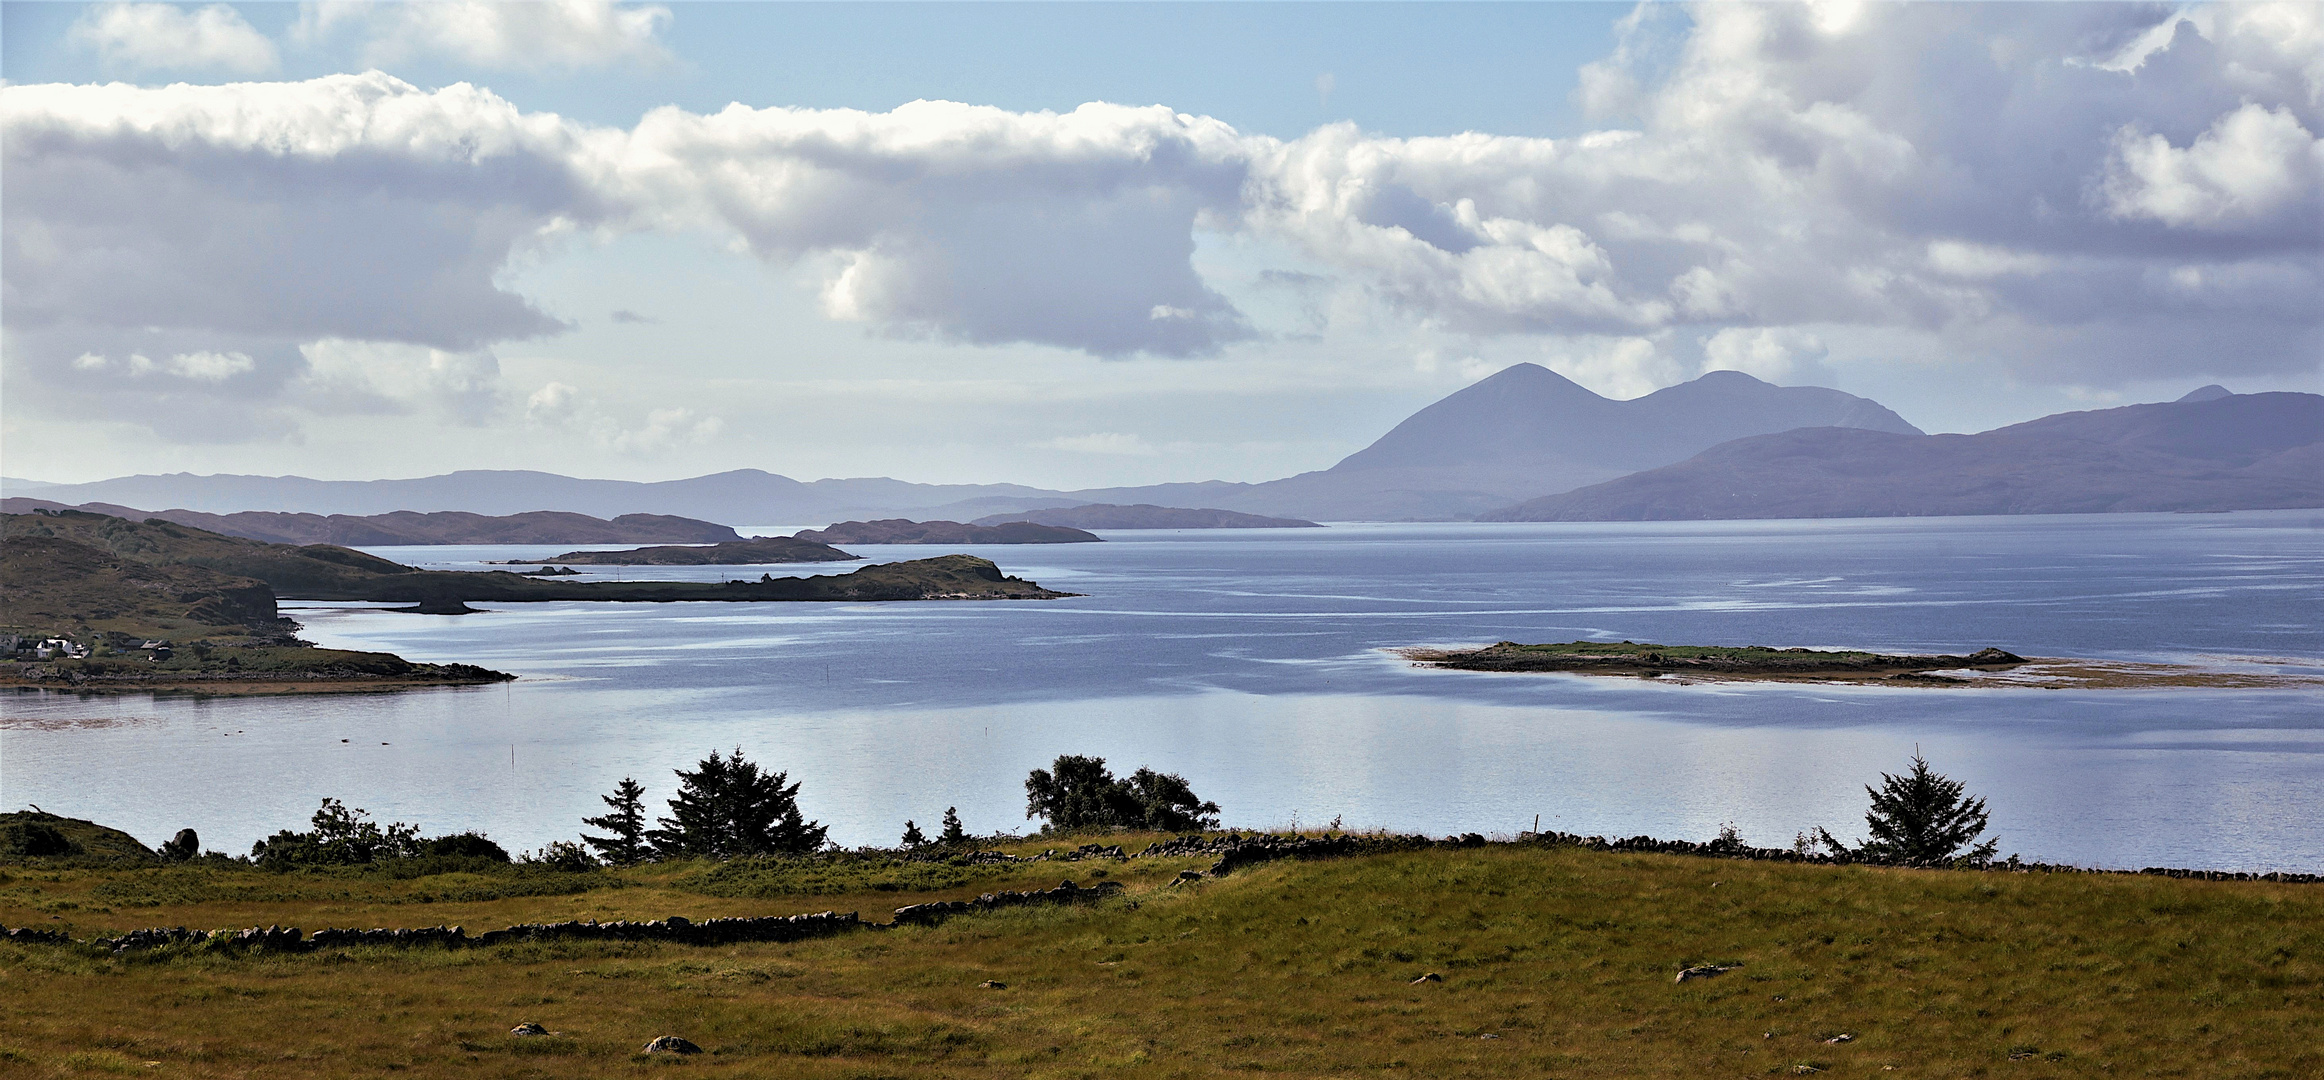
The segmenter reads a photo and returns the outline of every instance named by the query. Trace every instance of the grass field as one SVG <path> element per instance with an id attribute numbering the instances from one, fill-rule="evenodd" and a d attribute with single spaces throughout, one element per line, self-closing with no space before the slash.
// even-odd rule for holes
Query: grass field
<path id="1" fill-rule="evenodd" d="M 525 944 L 456 951 L 361 949 L 283 956 L 168 950 L 114 957 L 83 948 L 0 944 L 0 1076 L 163 1075 L 206 1077 L 713 1075 L 787 1077 L 1206 1076 L 1229 1073 L 1703 1077 L 1823 1073 L 1883 1077 L 2324 1077 L 2324 886 L 1795 865 L 1498 845 L 1268 865 L 1180 889 L 1165 884 L 1198 858 L 960 867 L 664 866 L 576 875 L 514 870 L 421 875 L 272 873 L 228 868 L 2 870 L 0 924 L 69 928 L 80 937 L 144 926 L 466 926 L 470 932 L 525 921 L 861 910 L 871 920 L 902 904 L 1109 875 L 1130 890 L 1095 907 L 1024 909 L 786 945 Z M 682 1035 L 709 1051 L 683 1060 L 637 1052 L 659 1034 Z M 1717 978 L 1673 982 L 1684 965 L 1741 964 Z M 518 1039 L 508 1029 L 528 1020 L 562 1034 Z"/>

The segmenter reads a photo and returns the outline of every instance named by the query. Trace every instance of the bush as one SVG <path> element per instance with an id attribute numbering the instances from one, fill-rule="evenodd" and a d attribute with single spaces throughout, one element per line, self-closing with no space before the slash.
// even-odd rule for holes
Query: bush
<path id="1" fill-rule="evenodd" d="M 23 857 L 48 857 L 80 855 L 84 848 L 52 825 L 35 822 L 19 822 L 0 827 L 0 855 Z"/>
<path id="2" fill-rule="evenodd" d="M 260 865 L 279 868 L 313 865 L 347 865 L 367 863 L 386 858 L 407 858 L 424 853 L 417 826 L 399 822 L 384 827 L 370 820 L 367 810 L 346 808 L 339 800 L 325 797 L 310 821 L 313 830 L 303 833 L 283 830 L 254 844 L 250 857 Z M 503 850 L 500 861 L 508 858 Z"/>
<path id="3" fill-rule="evenodd" d="M 481 859 L 504 864 L 512 861 L 509 853 L 499 845 L 480 833 L 470 831 L 434 838 L 423 842 L 421 854 L 437 857 Z"/>
<path id="4" fill-rule="evenodd" d="M 1200 800 L 1182 777 L 1141 768 L 1125 781 L 1114 778 L 1101 758 L 1067 755 L 1055 759 L 1053 771 L 1033 769 L 1025 784 L 1028 797 L 1027 817 L 1045 817 L 1044 831 L 1072 831 L 1095 828 L 1149 829 L 1170 832 L 1199 831 L 1218 828 L 1218 804 Z"/>

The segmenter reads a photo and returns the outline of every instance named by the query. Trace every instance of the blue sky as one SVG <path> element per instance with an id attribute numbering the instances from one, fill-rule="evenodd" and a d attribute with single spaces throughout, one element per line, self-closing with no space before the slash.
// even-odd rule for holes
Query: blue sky
<path id="1" fill-rule="evenodd" d="M 804 478 L 856 475 L 1067 486 L 1280 476 L 1330 465 L 1425 403 L 1512 362 L 1541 362 L 1609 396 L 1629 397 L 1724 367 L 1873 396 L 1929 430 L 1979 430 L 2051 412 L 2165 398 L 2214 380 L 2238 390 L 2316 389 L 2324 161 L 2324 30 L 2315 5 L 1630 6 L 1590 4 L 609 4 L 0 4 L 6 397 L 0 408 L 8 475 L 63 481 L 176 469 L 369 478 L 492 466 L 650 479 L 753 466 Z"/>

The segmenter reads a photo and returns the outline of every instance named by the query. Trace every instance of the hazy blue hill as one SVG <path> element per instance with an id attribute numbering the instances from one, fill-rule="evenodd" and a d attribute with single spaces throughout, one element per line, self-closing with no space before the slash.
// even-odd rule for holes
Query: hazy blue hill
<path id="1" fill-rule="evenodd" d="M 74 509 L 137 521 L 155 518 L 229 536 L 287 544 L 330 544 L 348 546 L 499 544 L 718 543 L 742 540 L 732 528 L 710 522 L 665 515 L 627 514 L 608 520 L 568 512 L 540 511 L 504 516 L 488 516 L 456 511 L 421 512 L 405 511 L 365 516 L 248 511 L 222 515 L 182 509 L 147 511 L 104 502 L 71 506 L 35 498 L 0 499 L 0 512 L 19 514 L 42 510 Z"/>
<path id="2" fill-rule="evenodd" d="M 1279 518 L 1215 509 L 1167 507 L 1148 504 L 1121 505 L 1099 503 L 993 515 L 972 521 L 971 525 L 992 526 L 1016 521 L 1081 529 L 1208 529 L 1307 528 L 1320 527 L 1317 523 L 1298 519 Z"/>
<path id="3" fill-rule="evenodd" d="M 1607 399 L 1537 364 L 1517 364 L 1422 409 L 1365 449 L 1324 470 L 1251 487 L 1212 504 L 1245 511 L 1320 519 L 1441 519 L 1471 516 L 1507 505 L 1510 500 L 1562 490 L 1680 461 L 1731 438 L 1809 427 L 1840 427 L 1918 435 L 1919 430 L 1877 402 L 1821 387 L 1778 387 L 1740 372 L 1720 371 L 1632 400 Z"/>
<path id="4" fill-rule="evenodd" d="M 1974 435 L 1910 435 L 1836 428 L 1813 428 L 1730 441 L 1678 464 L 1515 505 L 1485 516 L 1486 520 L 1518 521 L 1861 517 L 2259 509 L 2324 506 L 2324 396 L 2294 392 L 2199 397 L 2098 411 L 2059 414 Z"/>
<path id="5" fill-rule="evenodd" d="M 1718 372 L 1629 401 L 1608 400 L 1538 365 L 1519 363 L 1416 412 L 1374 443 L 1328 469 L 1256 485 L 1215 481 L 1059 491 L 1010 484 L 928 485 L 883 478 L 828 479 L 806 482 L 751 468 L 658 483 L 580 479 L 532 471 L 465 471 L 424 478 L 371 481 L 325 481 L 296 477 L 147 475 L 39 489 L 39 498 L 56 502 L 180 507 L 209 514 L 261 511 L 360 516 L 402 511 L 503 515 L 557 510 L 602 517 L 639 513 L 680 516 L 735 525 L 773 525 L 894 518 L 960 520 L 1095 503 L 1198 507 L 1305 520 L 1440 520 L 1470 517 L 1524 499 L 1679 461 L 1730 438 L 1826 425 L 1918 435 L 1918 430 L 1876 402 L 1821 387 L 1778 387 L 1738 372 Z"/>

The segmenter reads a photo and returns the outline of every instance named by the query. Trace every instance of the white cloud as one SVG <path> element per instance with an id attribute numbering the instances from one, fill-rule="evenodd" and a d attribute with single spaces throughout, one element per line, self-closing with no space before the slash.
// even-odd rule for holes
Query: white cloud
<path id="1" fill-rule="evenodd" d="M 2289 107 L 2268 108 L 2249 102 L 2221 118 L 2182 150 L 2161 134 L 2146 134 L 2129 124 L 2118 132 L 2103 189 L 2108 212 L 2120 218 L 2149 218 L 2172 226 L 2213 228 L 2254 225 L 2281 228 L 2289 218 L 2315 223 L 2318 194 L 2324 190 L 2324 143 L 2302 126 Z"/>
<path id="2" fill-rule="evenodd" d="M 1195 226 L 1206 220 L 1233 221 L 1245 176 L 1244 139 L 1220 121 L 1173 113 L 1167 108 L 1089 104 L 1065 114 L 1025 113 L 947 102 L 918 101 L 884 112 L 733 107 L 705 117 L 668 107 L 649 113 L 602 168 L 601 178 L 658 225 L 729 230 L 762 258 L 787 264 L 817 255 L 826 314 L 898 334 L 981 344 L 1032 342 L 1115 356 L 1138 352 L 1176 356 L 1204 354 L 1249 333 L 1239 312 L 1201 280 L 1190 264 Z"/>
<path id="3" fill-rule="evenodd" d="M 1703 371 L 1736 370 L 1779 385 L 1829 383 L 1831 374 L 1822 361 L 1830 352 L 1820 337 L 1803 329 L 1790 327 L 1727 328 L 1712 336 L 1705 344 Z"/>
<path id="4" fill-rule="evenodd" d="M 673 14 L 663 5 L 617 5 L 606 0 L 429 0 L 425 2 L 368 3 L 327 0 L 305 6 L 296 35 L 310 43 L 352 32 L 365 37 L 360 54 L 366 64 L 392 65 L 413 57 L 440 57 L 487 69 L 533 71 L 594 69 L 622 65 L 660 65 L 672 59 L 659 38 Z"/>
<path id="5" fill-rule="evenodd" d="M 708 444 L 724 430 L 724 420 L 681 407 L 668 407 L 649 410 L 640 425 L 626 426 L 607 412 L 597 401 L 568 384 L 551 381 L 533 392 L 526 401 L 525 420 L 532 425 L 576 433 L 604 448 L 625 454 L 648 456 L 686 446 Z"/>
<path id="6" fill-rule="evenodd" d="M 214 71 L 248 75 L 274 71 L 280 60 L 274 43 L 247 23 L 237 11 L 221 3 L 190 11 L 169 3 L 104 3 L 91 6 L 70 26 L 66 36 L 71 43 L 95 51 L 101 63 L 110 69 L 134 71 Z"/>

